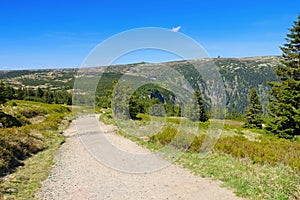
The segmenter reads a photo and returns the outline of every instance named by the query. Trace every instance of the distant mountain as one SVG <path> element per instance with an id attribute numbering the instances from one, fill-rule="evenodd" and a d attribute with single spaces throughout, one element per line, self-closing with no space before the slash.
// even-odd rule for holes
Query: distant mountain
<path id="1" fill-rule="evenodd" d="M 167 67 L 174 69 L 195 89 L 199 89 L 206 94 L 206 87 L 209 88 L 209 84 L 213 84 L 214 80 L 209 79 L 209 76 L 204 78 L 198 72 L 195 66 L 199 66 L 204 68 L 212 64 L 216 66 L 223 80 L 226 91 L 227 98 L 226 103 L 229 112 L 236 111 L 241 114 L 247 108 L 248 104 L 247 100 L 251 88 L 256 87 L 263 103 L 265 107 L 270 89 L 266 82 L 272 81 L 276 81 L 275 69 L 280 63 L 280 56 L 267 56 L 265 57 L 233 58 L 225 58 L 203 59 L 192 60 L 171 62 L 155 64 L 147 63 L 140 63 L 124 65 L 110 66 L 103 71 L 104 67 L 91 68 L 88 73 L 93 72 L 94 77 L 104 73 L 105 74 L 102 78 L 103 83 L 98 86 L 98 94 L 104 95 L 103 91 L 111 88 L 113 84 L 112 82 L 117 80 L 125 74 L 134 77 L 142 77 L 154 81 L 157 79 L 157 72 L 149 70 L 149 67 L 155 69 L 164 69 Z M 71 92 L 75 81 L 75 77 L 79 78 L 84 75 L 77 69 L 55 69 L 51 70 L 27 70 L 5 71 L 0 71 L 0 79 L 7 83 L 16 87 L 29 87 L 36 88 L 38 87 L 53 90 L 67 90 Z M 171 74 L 167 74 L 165 79 L 172 79 Z M 203 79 L 209 80 L 207 83 Z M 173 77 L 175 82 L 176 77 Z"/>
<path id="2" fill-rule="evenodd" d="M 44 70 L 18 70 L 4 71 L 0 71 L 0 80 L 2 80 L 6 83 L 15 87 L 27 87 L 36 88 L 38 87 L 53 90 L 71 90 L 73 87 L 75 74 L 76 76 L 77 69 L 46 69 L 48 70 L 42 69 Z"/>
<path id="3" fill-rule="evenodd" d="M 276 56 L 278 57 L 272 56 L 274 57 L 256 57 L 237 59 L 215 59 L 215 63 L 219 68 L 220 73 L 222 76 L 225 86 L 227 94 L 227 106 L 230 112 L 234 110 L 241 113 L 247 108 L 248 104 L 248 98 L 251 88 L 256 87 L 258 90 L 259 95 L 263 104 L 264 110 L 266 110 L 265 106 L 266 106 L 268 99 L 270 87 L 267 82 L 273 81 L 277 81 L 276 75 L 275 71 L 277 66 L 280 65 L 280 58 L 282 57 Z"/>

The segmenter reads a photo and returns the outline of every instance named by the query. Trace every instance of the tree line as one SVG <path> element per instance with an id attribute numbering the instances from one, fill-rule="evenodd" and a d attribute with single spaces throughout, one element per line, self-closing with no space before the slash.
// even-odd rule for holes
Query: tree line
<path id="1" fill-rule="evenodd" d="M 16 89 L 13 87 L 7 85 L 0 81 L 0 104 L 4 104 L 6 101 L 11 100 L 24 100 L 40 102 L 51 104 L 53 103 L 56 104 L 64 104 L 71 105 L 72 103 L 72 94 L 69 93 L 65 91 L 52 91 L 39 88 L 35 89 L 31 88 L 18 87 L 20 88 Z"/>
<path id="2" fill-rule="evenodd" d="M 300 56 L 300 14 L 297 21 L 295 21 L 286 39 L 287 43 L 281 47 L 283 54 L 280 66 L 277 67 L 276 73 L 278 81 L 268 83 L 271 87 L 266 115 L 263 111 L 262 105 L 256 88 L 252 88 L 250 92 L 248 109 L 244 113 L 245 127 L 250 128 L 263 128 L 263 123 L 268 132 L 284 138 L 292 138 L 293 136 L 300 135 Z M 176 106 L 176 115 L 181 117 L 182 111 L 191 121 L 200 121 L 205 122 L 210 118 L 199 90 L 195 90 L 194 97 L 188 107 L 183 108 L 179 105 L 173 104 L 173 110 Z M 162 104 L 166 109 L 168 104 L 162 102 L 160 98 L 154 96 L 149 104 L 145 104 L 147 98 L 138 99 L 137 95 L 133 95 L 130 100 L 129 107 L 131 117 L 135 118 L 137 113 L 145 113 L 148 108 L 155 104 Z M 170 115 L 174 115 L 175 113 L 171 111 Z M 117 105 L 116 108 L 120 108 Z"/>

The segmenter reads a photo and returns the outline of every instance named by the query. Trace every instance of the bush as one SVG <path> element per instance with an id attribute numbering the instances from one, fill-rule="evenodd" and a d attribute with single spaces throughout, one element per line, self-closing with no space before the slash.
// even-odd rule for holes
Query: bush
<path id="1" fill-rule="evenodd" d="M 251 159 L 253 163 L 262 164 L 268 164 L 272 166 L 282 164 L 287 165 L 296 170 L 300 171 L 300 143 L 297 141 L 293 141 L 285 139 L 280 139 L 276 137 L 272 136 L 262 136 L 256 141 L 250 141 L 245 137 L 240 135 L 238 136 L 220 138 L 215 145 L 213 151 L 216 151 L 228 154 L 240 159 L 247 158 Z M 170 125 L 166 125 L 162 131 L 156 135 L 150 137 L 150 142 L 151 142 L 160 146 L 168 145 L 172 145 L 176 149 L 186 150 L 192 153 L 198 153 L 202 151 L 202 144 L 206 136 L 207 135 L 203 135 L 197 136 L 193 134 L 188 134 L 181 130 L 180 131 L 175 127 Z"/>
<path id="2" fill-rule="evenodd" d="M 189 134 L 183 131 L 178 132 L 177 134 L 170 143 L 171 145 L 177 149 L 184 150 L 184 151 L 188 150 L 188 149 L 193 141 L 195 137 L 195 135 L 193 134 Z"/>
<path id="3" fill-rule="evenodd" d="M 10 102 L 6 102 L 6 106 L 15 107 L 17 106 L 17 103 L 13 101 L 8 101 Z"/>
<path id="4" fill-rule="evenodd" d="M 200 152 L 202 149 L 202 145 L 204 140 L 206 136 L 207 135 L 203 135 L 199 136 L 195 136 L 192 143 L 191 144 L 188 149 L 189 152 Z"/>
<path id="5" fill-rule="evenodd" d="M 24 108 L 26 109 L 21 109 L 19 112 L 21 115 L 27 118 L 32 118 L 37 116 L 46 114 L 45 111 L 37 108 Z"/>
<path id="6" fill-rule="evenodd" d="M 178 131 L 176 128 L 169 125 L 167 125 L 163 128 L 162 132 L 150 137 L 150 141 L 157 144 L 161 145 L 165 145 L 170 143 L 176 135 Z"/>
<path id="7" fill-rule="evenodd" d="M 27 157 L 45 148 L 45 144 L 39 139 L 35 137 L 26 134 L 26 133 L 22 132 L 22 127 L 19 128 L 3 129 L 0 132 L 0 141 L 2 145 L 0 147 L 0 157 L 1 163 L 3 163 L 1 168 L 0 169 L 0 176 L 4 175 L 5 172 L 9 172 L 10 171 L 14 168 L 22 164 L 21 160 L 23 160 Z"/>
<path id="8" fill-rule="evenodd" d="M 20 127 L 8 128 L 4 128 L 0 129 L 0 176 L 6 175 L 4 173 L 10 172 L 16 167 L 22 164 L 22 160 L 46 148 L 50 138 L 56 137 L 60 137 L 60 135 L 56 134 L 55 135 L 53 131 L 58 129 L 59 125 L 69 111 L 69 109 L 63 106 L 41 104 L 33 103 L 24 104 L 20 110 L 19 108 L 20 113 L 25 115 L 30 118 L 34 116 L 40 115 L 44 115 L 47 117 L 41 122 L 27 125 Z M 0 119 L 8 116 L 4 113 L 0 112 Z M 21 115 L 20 117 L 25 117 Z"/>
<path id="9" fill-rule="evenodd" d="M 0 128 L 7 128 L 14 127 L 18 127 L 22 126 L 22 123 L 16 118 L 10 115 L 3 113 L 5 112 L 0 111 Z"/>
<path id="10" fill-rule="evenodd" d="M 166 120 L 166 122 L 177 124 L 179 124 L 184 120 L 186 119 L 182 119 L 177 117 L 168 117 Z"/>
<path id="11" fill-rule="evenodd" d="M 282 164 L 288 165 L 294 169 L 300 170 L 300 143 L 284 139 L 280 139 L 276 137 L 268 136 L 264 136 L 260 138 L 259 137 L 260 141 L 250 141 L 242 136 L 236 136 L 232 137 L 220 138 L 214 148 L 215 150 L 223 152 L 231 155 L 238 158 L 242 158 L 247 157 L 251 159 L 254 163 L 265 164 L 269 164 L 272 166 Z"/>
<path id="12" fill-rule="evenodd" d="M 163 130 L 163 131 L 159 133 L 156 135 L 150 137 L 150 142 L 157 144 L 161 146 L 168 145 L 170 145 L 177 149 L 186 150 L 190 152 L 200 152 L 205 136 L 206 135 L 197 136 L 194 134 L 186 133 L 186 132 L 182 130 L 178 131 L 177 128 L 174 127 L 170 125 L 166 125 Z"/>
<path id="13" fill-rule="evenodd" d="M 146 114 L 138 113 L 136 116 L 137 119 L 145 121 L 151 121 L 151 120 L 150 116 Z"/>
<path id="14" fill-rule="evenodd" d="M 197 122 L 198 128 L 201 129 L 205 129 L 205 130 L 209 128 L 210 122 Z"/>

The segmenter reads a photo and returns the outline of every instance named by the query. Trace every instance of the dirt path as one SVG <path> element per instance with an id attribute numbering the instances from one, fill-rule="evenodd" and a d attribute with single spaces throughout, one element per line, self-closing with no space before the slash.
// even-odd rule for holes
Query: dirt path
<path id="1" fill-rule="evenodd" d="M 219 183 L 196 176 L 179 166 L 173 165 L 152 172 L 144 173 L 130 173 L 112 169 L 125 166 L 125 170 L 130 167 L 131 157 L 127 157 L 120 161 L 120 157 L 124 154 L 114 155 L 114 150 L 108 152 L 101 149 L 101 145 L 95 145 L 98 141 L 97 138 L 105 137 L 113 146 L 121 150 L 121 152 L 130 152 L 137 155 L 149 155 L 149 152 L 132 142 L 120 136 L 116 135 L 113 131 L 113 127 L 100 124 L 101 130 L 96 131 L 92 129 L 89 123 L 94 120 L 89 116 L 75 120 L 71 125 L 64 133 L 67 137 L 66 141 L 60 149 L 56 157 L 56 164 L 47 180 L 44 181 L 42 191 L 35 196 L 40 199 L 69 200 L 100 199 L 183 199 L 219 199 L 226 200 L 238 199 L 233 192 L 219 186 Z M 133 160 L 134 166 L 136 170 L 144 169 L 144 161 L 137 163 Z M 153 156 L 147 158 L 146 163 L 151 160 L 154 167 L 157 167 L 154 162 L 159 162 L 157 157 Z M 80 124 L 85 124 L 87 127 L 85 131 L 79 130 L 75 123 Z M 94 154 L 96 151 L 101 154 L 108 153 L 104 157 L 104 162 Z M 112 157 L 122 163 L 119 167 L 114 160 L 107 159 Z M 77 136 L 78 130 L 82 135 Z M 100 147 L 93 149 L 93 140 L 94 146 Z M 111 148 L 104 145 L 103 148 Z M 113 162 L 110 167 L 108 163 Z"/>

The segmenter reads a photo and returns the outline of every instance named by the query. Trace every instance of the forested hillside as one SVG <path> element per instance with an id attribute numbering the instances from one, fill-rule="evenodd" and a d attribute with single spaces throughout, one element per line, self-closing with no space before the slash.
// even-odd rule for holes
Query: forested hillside
<path id="1" fill-rule="evenodd" d="M 184 76 L 184 77 L 194 89 L 200 89 L 201 84 L 205 84 L 193 66 L 193 64 L 201 65 L 205 66 L 207 62 L 214 63 L 218 69 L 224 82 L 227 98 L 226 102 L 229 114 L 235 111 L 241 114 L 248 107 L 248 99 L 251 88 L 256 87 L 262 102 L 264 111 L 270 88 L 266 82 L 276 81 L 275 67 L 279 65 L 279 61 L 280 57 L 272 56 L 268 57 L 232 58 L 199 59 L 192 61 L 182 61 L 154 64 L 150 64 L 159 67 L 170 67 L 174 69 Z M 67 91 L 71 93 L 78 69 L 57 69 L 55 70 L 32 70 L 0 71 L 0 80 L 7 84 L 16 88 L 30 88 L 35 89 L 39 88 L 60 91 Z M 98 86 L 97 93 L 97 101 L 100 106 L 107 106 L 111 102 L 106 98 L 111 94 L 113 86 L 120 78 L 124 73 L 133 77 L 141 76 L 140 70 L 146 65 L 151 65 L 148 63 L 139 63 L 135 64 L 111 66 L 103 73 L 101 67 L 94 69 L 96 75 L 103 74 Z M 143 95 L 149 96 L 154 95 L 152 90 L 143 91 Z M 156 77 L 149 74 L 143 78 L 154 80 Z M 166 102 L 170 101 L 166 98 Z"/>

